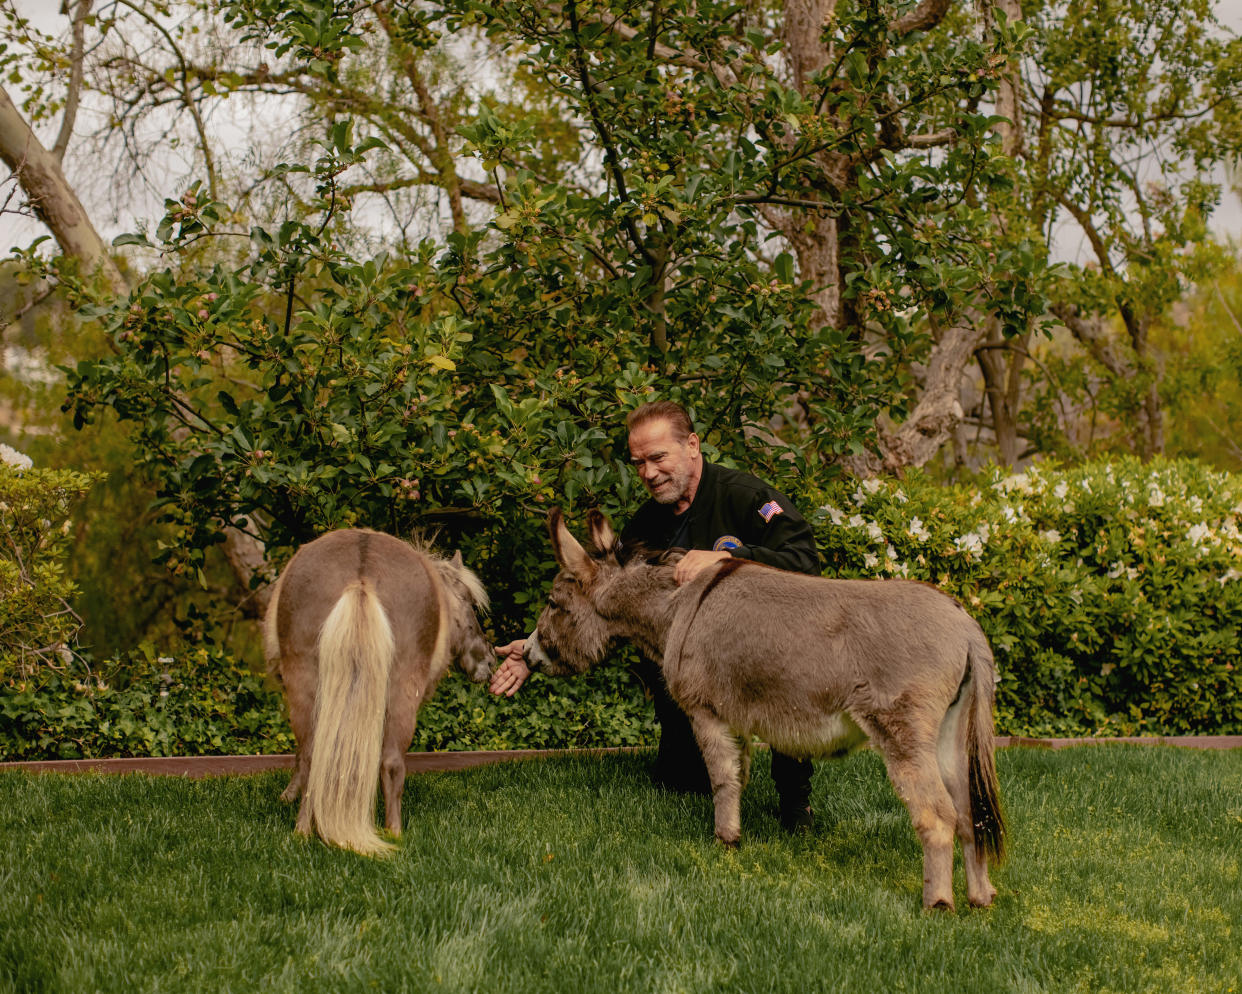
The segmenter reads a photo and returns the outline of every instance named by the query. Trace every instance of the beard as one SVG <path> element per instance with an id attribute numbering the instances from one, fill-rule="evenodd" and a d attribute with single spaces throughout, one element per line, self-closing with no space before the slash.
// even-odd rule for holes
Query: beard
<path id="1" fill-rule="evenodd" d="M 687 491 L 691 475 L 690 466 L 671 474 L 662 481 L 652 484 L 647 484 L 647 488 L 653 499 L 658 503 L 668 505 L 677 503 Z"/>

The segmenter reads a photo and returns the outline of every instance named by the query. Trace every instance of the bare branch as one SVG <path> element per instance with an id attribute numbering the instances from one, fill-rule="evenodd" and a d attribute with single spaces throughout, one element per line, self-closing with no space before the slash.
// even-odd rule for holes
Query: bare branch
<path id="1" fill-rule="evenodd" d="M 92 4 L 92 0 L 79 0 L 73 12 L 72 23 L 72 49 L 70 59 L 70 76 L 68 81 L 64 114 L 58 136 L 50 151 L 59 160 L 63 161 L 74 127 L 82 89 L 85 40 L 85 23 Z"/>

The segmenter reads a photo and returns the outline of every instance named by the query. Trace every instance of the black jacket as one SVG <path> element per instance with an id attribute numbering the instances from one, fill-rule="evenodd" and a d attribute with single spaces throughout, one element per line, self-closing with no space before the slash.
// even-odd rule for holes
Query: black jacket
<path id="1" fill-rule="evenodd" d="M 820 575 L 820 566 L 812 529 L 786 496 L 749 474 L 703 461 L 703 472 L 691 506 L 681 515 L 675 514 L 674 505 L 663 505 L 652 499 L 645 502 L 621 533 L 622 548 L 630 549 L 639 544 L 658 550 L 673 548 L 728 551 L 734 556 L 797 572 Z"/>

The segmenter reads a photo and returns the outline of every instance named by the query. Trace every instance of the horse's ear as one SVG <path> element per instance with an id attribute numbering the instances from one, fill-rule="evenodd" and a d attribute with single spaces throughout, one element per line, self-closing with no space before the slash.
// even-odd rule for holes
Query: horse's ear
<path id="1" fill-rule="evenodd" d="M 588 513 L 588 531 L 596 550 L 602 554 L 606 554 L 615 551 L 617 540 L 608 517 L 597 509 L 593 507 Z"/>
<path id="2" fill-rule="evenodd" d="M 460 569 L 464 567 L 464 563 L 460 549 L 454 551 L 453 557 L 451 558 L 450 563 L 455 568 Z"/>
<path id="3" fill-rule="evenodd" d="M 583 582 L 590 580 L 595 572 L 596 566 L 579 542 L 573 537 L 565 524 L 563 516 L 559 508 L 554 508 L 549 512 L 548 525 L 557 561 L 561 567 Z"/>

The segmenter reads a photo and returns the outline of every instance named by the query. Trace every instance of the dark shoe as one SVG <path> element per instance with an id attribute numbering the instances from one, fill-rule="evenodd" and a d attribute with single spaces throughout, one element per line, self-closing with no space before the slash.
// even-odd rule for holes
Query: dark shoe
<path id="1" fill-rule="evenodd" d="M 814 815 L 810 806 L 790 807 L 782 806 L 779 810 L 779 821 L 786 832 L 796 833 L 809 831 L 814 825 Z"/>

